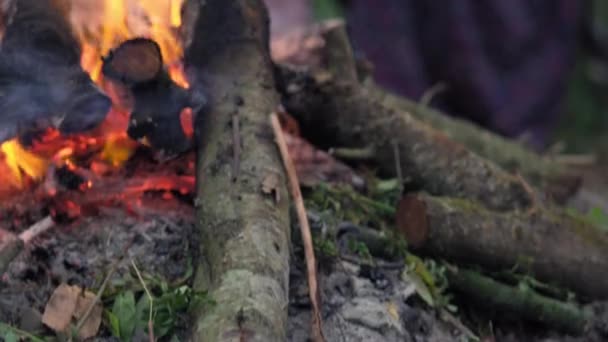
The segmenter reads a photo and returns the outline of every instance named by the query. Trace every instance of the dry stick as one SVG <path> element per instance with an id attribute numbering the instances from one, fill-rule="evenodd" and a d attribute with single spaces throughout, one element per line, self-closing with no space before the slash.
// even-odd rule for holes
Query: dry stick
<path id="1" fill-rule="evenodd" d="M 17 257 L 24 247 L 29 242 L 39 235 L 45 232 L 56 225 L 54 221 L 49 215 L 43 219 L 35 223 L 17 237 L 10 233 L 11 236 L 10 241 L 3 245 L 0 251 L 0 275 L 4 273 L 8 268 L 13 259 Z"/>
<path id="2" fill-rule="evenodd" d="M 233 114 L 232 119 L 233 144 L 233 171 L 232 175 L 235 182 L 238 180 L 240 169 L 241 140 L 240 137 L 240 125 L 239 118 L 238 114 Z"/>
<path id="3" fill-rule="evenodd" d="M 85 312 L 85 313 L 78 322 L 73 333 L 77 335 L 84 324 L 88 319 L 97 303 L 101 298 L 112 276 L 116 271 L 127 252 L 134 242 L 135 238 L 133 237 L 124 247 L 120 256 L 118 260 L 113 263 L 108 273 L 102 283 L 96 295 Z M 72 341 L 71 337 L 68 341 Z"/>
<path id="4" fill-rule="evenodd" d="M 289 154 L 286 142 L 276 113 L 272 113 L 270 118 L 277 144 L 279 148 L 288 177 L 297 212 L 304 248 L 307 270 L 307 275 L 309 286 L 309 294 L 313 309 L 312 330 L 313 340 L 317 342 L 321 342 L 325 340 L 323 335 L 321 314 L 320 307 L 321 307 L 316 274 L 316 263 L 311 233 L 306 211 L 300 188 L 299 182 L 293 162 Z"/>
<path id="5" fill-rule="evenodd" d="M 29 243 L 33 239 L 39 235 L 45 232 L 54 226 L 55 226 L 55 222 L 51 216 L 48 216 L 43 219 L 37 222 L 31 226 L 25 231 L 20 234 L 19 237 L 25 244 Z"/>
<path id="6" fill-rule="evenodd" d="M 148 322 L 149 336 L 149 341 L 154 342 L 155 340 L 154 334 L 153 315 L 153 298 L 150 291 L 147 287 L 143 278 L 134 260 L 131 258 L 130 260 L 133 267 L 142 286 L 150 302 L 149 309 L 149 318 Z"/>

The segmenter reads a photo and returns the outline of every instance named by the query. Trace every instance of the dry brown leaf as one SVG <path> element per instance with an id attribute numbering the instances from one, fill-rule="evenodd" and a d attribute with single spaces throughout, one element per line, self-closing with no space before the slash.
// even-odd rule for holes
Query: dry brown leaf
<path id="1" fill-rule="evenodd" d="M 78 333 L 79 338 L 83 340 L 96 336 L 100 327 L 102 320 L 103 307 L 100 302 L 97 302 L 93 309 L 80 329 Z M 79 295 L 76 307 L 73 316 L 76 320 L 80 320 L 85 314 L 90 305 L 95 301 L 96 294 L 86 291 L 83 295 Z"/>
<path id="2" fill-rule="evenodd" d="M 279 176 L 275 173 L 269 173 L 264 179 L 262 185 L 262 189 L 263 193 L 269 195 L 273 195 L 277 204 L 280 200 L 280 194 L 278 190 L 279 186 L 279 181 L 280 183 Z"/>
<path id="3" fill-rule="evenodd" d="M 44 324 L 56 332 L 66 332 L 68 328 L 75 310 L 80 292 L 80 288 L 76 286 L 70 286 L 64 283 L 58 286 L 53 293 L 46 305 L 42 320 Z"/>

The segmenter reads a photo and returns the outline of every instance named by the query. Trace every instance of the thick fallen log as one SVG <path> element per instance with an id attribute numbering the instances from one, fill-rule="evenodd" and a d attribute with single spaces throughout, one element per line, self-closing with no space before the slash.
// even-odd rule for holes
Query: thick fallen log
<path id="1" fill-rule="evenodd" d="M 328 69 L 311 73 L 306 73 L 281 69 L 279 88 L 282 92 L 283 102 L 288 111 L 298 119 L 304 134 L 320 146 L 331 147 L 371 148 L 375 151 L 374 158 L 383 174 L 390 176 L 401 176 L 408 189 L 423 189 L 433 194 L 476 199 L 494 209 L 507 210 L 528 207 L 531 203 L 530 191 L 521 179 L 506 172 L 491 162 L 478 156 L 459 143 L 450 139 L 444 134 L 406 112 L 382 106 L 367 87 L 363 86 L 356 77 L 355 64 L 349 53 L 330 52 L 331 49 L 350 50 L 346 34 L 336 37 L 336 31 L 330 31 L 334 45 L 329 45 L 322 59 Z"/>
<path id="2" fill-rule="evenodd" d="M 525 288 L 503 284 L 492 279 L 470 270 L 448 267 L 446 274 L 451 288 L 463 294 L 473 300 L 476 304 L 503 315 L 508 314 L 531 321 L 541 323 L 558 330 L 574 335 L 581 335 L 590 327 L 592 318 L 590 313 L 570 303 L 561 302 L 542 295 L 529 288 Z"/>
<path id="3" fill-rule="evenodd" d="M 368 71 L 354 59 L 343 23 L 336 21 L 330 21 L 310 28 L 302 34 L 324 42 L 323 48 L 310 48 L 304 45 L 291 52 L 292 58 L 289 54 L 278 56 L 280 63 L 304 65 L 315 68 L 320 66 L 325 68 L 340 81 L 353 82 L 357 77 L 365 87 L 363 102 L 373 111 L 369 114 L 369 122 L 374 121 L 373 113 L 385 111 L 400 112 L 407 112 L 417 119 L 442 132 L 452 140 L 460 143 L 479 156 L 492 161 L 507 171 L 519 173 L 532 183 L 539 186 L 553 197 L 562 200 L 574 193 L 580 184 L 580 178 L 561 164 L 528 149 L 520 143 L 502 137 L 465 120 L 454 118 L 417 102 L 397 96 L 378 87 L 367 75 Z M 328 97 L 345 97 L 348 93 L 336 92 Z M 297 59 L 298 53 L 309 57 L 303 60 Z"/>
<path id="4" fill-rule="evenodd" d="M 199 2 L 198 18 L 192 30 L 191 44 L 186 51 L 186 67 L 196 86 L 202 86 L 209 98 L 208 108 L 198 114 L 196 120 L 198 151 L 197 179 L 198 183 L 198 219 L 201 236 L 201 253 L 204 260 L 196 271 L 195 289 L 207 291 L 217 304 L 199 309 L 193 329 L 193 341 L 285 341 L 288 297 L 289 221 L 286 179 L 267 116 L 277 108 L 279 98 L 274 89 L 274 80 L 268 48 L 268 17 L 261 0 L 208 0 Z M 235 146 L 240 141 L 242 146 Z"/>
<path id="5" fill-rule="evenodd" d="M 426 123 L 446 134 L 451 139 L 464 145 L 479 156 L 492 161 L 507 171 L 519 173 L 531 183 L 542 189 L 552 198 L 560 202 L 565 201 L 577 191 L 581 184 L 581 178 L 564 165 L 530 150 L 518 142 L 506 139 L 492 132 L 486 130 L 468 121 L 452 117 L 411 100 L 394 95 L 368 82 L 367 88 L 380 106 L 398 111 L 406 111 L 421 121 Z"/>
<path id="6" fill-rule="evenodd" d="M 397 214 L 397 225 L 399 230 L 405 237 L 410 247 L 425 254 L 446 259 L 457 263 L 478 265 L 494 271 L 511 269 L 515 267 L 545 282 L 567 288 L 588 299 L 608 299 L 608 254 L 608 232 L 603 231 L 582 219 L 556 209 L 540 208 L 535 214 L 515 212 L 495 212 L 487 209 L 477 201 L 417 194 L 405 196 L 399 203 Z"/>

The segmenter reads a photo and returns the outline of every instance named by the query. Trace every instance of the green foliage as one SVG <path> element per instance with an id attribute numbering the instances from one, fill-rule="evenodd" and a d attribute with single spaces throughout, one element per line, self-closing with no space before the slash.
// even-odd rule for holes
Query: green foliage
<path id="1" fill-rule="evenodd" d="M 314 244 L 315 252 L 317 254 L 325 257 L 334 258 L 338 256 L 338 250 L 336 245 L 334 241 L 330 239 L 321 237 L 313 236 L 313 240 Z"/>
<path id="2" fill-rule="evenodd" d="M 45 342 L 45 340 L 7 324 L 0 322 L 0 341 L 11 342 L 17 342 L 22 340 L 26 341 L 39 342 Z"/>
<path id="3" fill-rule="evenodd" d="M 314 15 L 317 20 L 323 20 L 342 17 L 343 15 L 343 9 L 338 0 L 313 0 Z"/>
<path id="4" fill-rule="evenodd" d="M 576 209 L 572 208 L 568 208 L 567 213 L 579 219 L 587 221 L 590 224 L 602 230 L 608 230 L 608 215 L 600 208 L 592 208 L 586 213 L 582 213 Z"/>
<path id="5" fill-rule="evenodd" d="M 608 230 L 608 214 L 607 214 L 600 208 L 593 208 L 587 213 L 586 217 L 591 223 L 604 230 Z"/>
<path id="6" fill-rule="evenodd" d="M 125 291 L 117 296 L 114 301 L 114 303 L 110 313 L 107 314 L 110 324 L 110 328 L 114 336 L 118 337 L 122 341 L 127 342 L 131 340 L 137 326 L 135 300 L 135 294 L 131 291 Z"/>
<path id="7" fill-rule="evenodd" d="M 213 304 L 206 294 L 193 291 L 191 287 L 185 285 L 173 286 L 160 278 L 147 276 L 146 280 L 147 286 L 153 294 L 152 305 L 152 315 L 150 315 L 150 299 L 142 289 L 136 286 L 132 288 L 124 288 L 110 300 L 112 304 L 112 309 L 106 312 L 106 324 L 113 335 L 123 341 L 132 341 L 135 333 L 139 331 L 147 331 L 149 318 L 152 317 L 155 337 L 159 338 L 171 336 L 176 328 L 184 324 L 184 315 L 190 308 L 204 304 Z M 132 283 L 125 280 L 125 284 Z"/>
<path id="8" fill-rule="evenodd" d="M 390 200 L 379 195 L 376 199 L 356 192 L 352 187 L 340 185 L 337 186 L 322 184 L 315 187 L 307 196 L 306 201 L 307 207 L 323 214 L 327 217 L 330 217 L 335 223 L 340 222 L 347 221 L 357 225 L 363 225 L 373 227 L 380 229 L 388 229 L 388 222 L 392 222 L 395 211 L 395 202 L 389 203 Z"/>
<path id="9" fill-rule="evenodd" d="M 367 246 L 364 242 L 353 240 L 355 239 L 349 239 L 348 242 L 348 248 L 350 252 L 355 254 L 357 255 L 362 259 L 371 262 L 373 261 L 373 257 Z"/>
<path id="10" fill-rule="evenodd" d="M 456 312 L 458 308 L 451 303 L 452 297 L 447 291 L 449 285 L 446 275 L 446 267 L 442 264 L 430 259 L 424 260 L 412 254 L 408 254 L 406 258 L 406 264 L 407 266 L 402 275 L 403 280 L 413 283 L 416 288 L 416 292 L 421 299 L 428 305 L 436 309 L 445 309 L 452 312 Z"/>

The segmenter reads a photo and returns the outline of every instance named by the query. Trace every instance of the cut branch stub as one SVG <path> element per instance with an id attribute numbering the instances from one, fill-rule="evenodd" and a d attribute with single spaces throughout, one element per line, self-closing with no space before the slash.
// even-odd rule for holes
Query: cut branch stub
<path id="1" fill-rule="evenodd" d="M 396 214 L 396 226 L 398 230 L 405 238 L 409 246 L 415 248 L 419 248 L 423 246 L 429 234 L 429 224 L 427 216 L 426 204 L 415 196 L 411 195 L 407 195 L 400 200 Z"/>
<path id="2" fill-rule="evenodd" d="M 489 210 L 480 202 L 472 200 L 432 196 L 425 194 L 410 195 L 400 202 L 397 221 L 400 230 L 414 249 L 423 253 L 458 263 L 478 265 L 493 271 L 506 270 L 514 267 L 543 281 L 570 289 L 580 294 L 582 298 L 603 299 L 608 298 L 608 279 L 605 275 L 608 271 L 608 234 L 583 219 L 567 213 L 557 208 L 540 208 L 535 215 L 519 211 L 501 212 Z"/>
<path id="3" fill-rule="evenodd" d="M 164 67 L 160 48 L 158 44 L 152 40 L 144 38 L 136 38 L 124 42 L 105 57 L 102 69 L 104 76 L 120 89 L 131 94 L 134 103 L 130 106 L 123 103 L 123 107 L 132 107 L 129 125 L 127 132 L 130 137 L 137 140 L 143 139 L 164 158 L 170 157 L 182 153 L 191 146 L 191 142 L 185 134 L 180 119 L 180 112 L 187 107 L 199 107 L 194 102 L 190 92 L 173 82 Z"/>
<path id="4" fill-rule="evenodd" d="M 163 61 L 161 51 L 159 46 L 155 41 L 145 38 L 136 38 L 125 42 L 115 49 L 110 52 L 108 56 L 103 58 L 103 66 L 102 71 L 104 75 L 127 85 L 152 81 L 158 78 L 163 69 Z"/>

